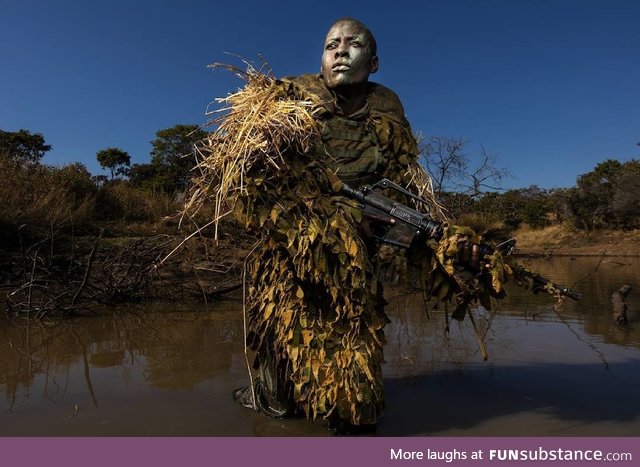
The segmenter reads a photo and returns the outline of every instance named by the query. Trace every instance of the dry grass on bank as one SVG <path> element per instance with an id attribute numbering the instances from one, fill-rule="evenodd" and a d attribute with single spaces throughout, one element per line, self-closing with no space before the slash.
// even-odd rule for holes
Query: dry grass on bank
<path id="1" fill-rule="evenodd" d="M 76 234 L 95 234 L 102 228 L 129 236 L 152 235 L 167 231 L 165 223 L 177 230 L 177 217 L 181 207 L 170 194 L 152 194 L 125 181 L 115 180 L 98 186 L 84 166 L 76 164 L 58 167 L 37 164 L 25 166 L 0 156 L 0 172 L 4 178 L 0 188 L 0 238 L 17 238 L 17 234 L 38 237 L 59 230 L 72 228 Z M 172 215 L 176 216 L 175 223 L 166 222 L 166 218 Z"/>
<path id="2" fill-rule="evenodd" d="M 513 234 L 517 241 L 518 254 L 543 254 L 579 256 L 640 256 L 640 230 L 621 231 L 615 230 L 580 231 L 564 224 L 547 227 L 543 229 L 533 229 L 525 225 Z"/>

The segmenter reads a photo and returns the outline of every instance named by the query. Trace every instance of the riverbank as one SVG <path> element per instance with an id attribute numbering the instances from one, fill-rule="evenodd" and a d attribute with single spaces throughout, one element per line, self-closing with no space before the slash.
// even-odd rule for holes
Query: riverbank
<path id="1" fill-rule="evenodd" d="M 195 233 L 180 232 L 167 226 L 160 226 L 155 232 L 140 236 L 129 236 L 126 231 L 103 230 L 96 236 L 74 236 L 72 231 L 63 231 L 27 236 L 15 229 L 5 235 L 7 242 L 0 242 L 0 300 L 4 302 L 9 315 L 45 317 L 93 314 L 106 306 L 160 301 L 180 303 L 213 301 L 232 295 L 240 288 L 243 260 L 256 240 L 232 223 L 227 222 L 220 226 L 219 241 L 213 240 L 213 231 L 200 230 L 201 236 L 185 241 Z"/>
<path id="2" fill-rule="evenodd" d="M 181 302 L 202 301 L 206 302 L 233 295 L 240 289 L 243 260 L 255 240 L 236 225 L 225 223 L 221 229 L 219 243 L 212 240 L 213 232 L 204 232 L 202 236 L 183 244 L 184 235 L 157 234 L 138 237 L 105 235 L 98 242 L 97 237 L 75 237 L 63 234 L 40 239 L 29 238 L 7 239 L 0 248 L 0 287 L 9 294 L 5 298 L 8 307 L 18 316 L 36 312 L 40 315 L 77 314 L 92 310 L 97 305 L 163 300 Z M 537 230 L 526 227 L 512 233 L 517 240 L 516 254 L 527 256 L 575 256 L 611 257 L 640 256 L 640 230 L 626 231 L 577 231 L 565 226 L 552 226 Z"/>
<path id="3" fill-rule="evenodd" d="M 564 225 L 556 225 L 540 229 L 532 229 L 527 226 L 521 228 L 512 235 L 517 239 L 517 253 L 527 255 L 582 256 L 640 256 L 640 230 L 623 231 L 619 230 L 601 230 L 589 232 L 576 230 Z"/>

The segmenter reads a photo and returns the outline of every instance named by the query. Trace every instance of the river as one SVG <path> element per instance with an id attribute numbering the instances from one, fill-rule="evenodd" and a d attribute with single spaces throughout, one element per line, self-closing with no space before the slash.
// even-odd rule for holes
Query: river
<path id="1" fill-rule="evenodd" d="M 377 427 L 379 436 L 640 436 L 640 290 L 640 258 L 557 258 L 531 261 L 530 267 L 559 283 L 575 286 L 583 295 L 581 302 L 566 301 L 558 308 L 549 295 L 534 295 L 513 285 L 508 289 L 509 295 L 493 313 L 478 309 L 475 319 L 484 332 L 488 358 L 484 361 L 469 319 L 452 323 L 446 336 L 443 310 L 430 310 L 428 317 L 419 295 L 391 290 L 384 365 L 386 412 Z M 243 348 L 242 304 L 234 299 L 207 306 L 146 305 L 110 310 L 99 316 L 50 321 L 0 320 L 0 436 L 330 436 L 324 422 L 301 419 L 275 420 L 243 408 L 231 399 L 232 390 L 248 383 L 246 358 Z M 610 295 L 626 283 L 634 288 L 628 298 L 630 324 L 619 326 L 612 320 Z"/>

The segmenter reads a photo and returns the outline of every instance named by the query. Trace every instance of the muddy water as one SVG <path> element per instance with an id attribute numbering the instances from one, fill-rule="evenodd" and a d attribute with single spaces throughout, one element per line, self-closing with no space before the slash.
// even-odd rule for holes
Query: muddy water
<path id="1" fill-rule="evenodd" d="M 585 295 L 581 302 L 566 302 L 556 311 L 549 296 L 534 296 L 515 287 L 496 312 L 478 311 L 477 322 L 484 332 L 489 358 L 484 362 L 469 320 L 451 325 L 449 336 L 444 334 L 444 312 L 431 309 L 428 320 L 419 296 L 394 291 L 389 309 L 392 324 L 388 325 L 385 368 L 386 413 L 379 423 L 377 434 L 384 436 L 640 436 L 640 259 L 616 258 L 598 264 L 598 259 L 556 259 L 551 262 L 539 260 L 530 265 L 558 282 L 573 284 Z M 131 308 L 92 318 L 71 319 L 58 323 L 0 320 L 0 436 L 103 436 L 108 435 L 197 436 L 325 436 L 329 434 L 321 421 L 270 419 L 242 408 L 231 400 L 231 391 L 247 383 L 246 362 L 242 344 L 243 327 L 240 302 L 230 301 L 208 309 L 164 307 Z M 611 319 L 610 294 L 626 282 L 635 287 L 628 299 L 630 324 L 621 329 Z"/>

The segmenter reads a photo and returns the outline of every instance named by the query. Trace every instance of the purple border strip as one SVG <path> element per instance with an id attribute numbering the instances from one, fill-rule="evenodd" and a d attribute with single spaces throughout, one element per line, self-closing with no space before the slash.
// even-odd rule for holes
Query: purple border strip
<path id="1" fill-rule="evenodd" d="M 456 466 L 567 465 L 576 466 L 604 464 L 626 466 L 640 465 L 640 439 L 636 437 L 622 438 L 569 438 L 549 437 L 539 438 L 479 437 L 441 438 L 424 437 L 298 438 L 294 437 L 252 438 L 217 437 L 213 438 L 92 437 L 56 438 L 8 438 L 0 438 L 1 465 L 11 466 L 40 467 L 48 465 L 72 467 L 152 466 L 157 467 L 226 466 L 258 466 L 262 465 L 308 467 L 428 465 Z"/>

